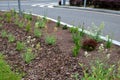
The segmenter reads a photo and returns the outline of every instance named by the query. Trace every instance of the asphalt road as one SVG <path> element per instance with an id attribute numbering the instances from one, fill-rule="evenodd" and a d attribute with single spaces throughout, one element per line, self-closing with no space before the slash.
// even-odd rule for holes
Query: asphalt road
<path id="1" fill-rule="evenodd" d="M 22 9 L 23 10 L 27 12 L 30 12 L 41 15 L 48 15 L 46 16 L 50 17 L 54 19 L 57 19 L 58 16 L 61 16 L 62 21 L 66 23 L 70 24 L 74 25 L 73 24 L 77 26 L 77 25 L 85 23 L 83 24 L 85 24 L 85 28 L 88 29 L 92 27 L 91 24 L 93 23 L 97 25 L 98 27 L 103 21 L 105 25 L 105 26 L 102 33 L 103 36 L 110 35 L 112 36 L 112 38 L 120 42 L 120 15 L 106 13 L 90 11 L 81 10 L 73 9 L 59 8 L 55 7 L 51 7 L 51 6 L 56 5 L 58 0 L 27 0 L 25 1 L 21 1 Z M 12 8 L 13 10 L 13 8 L 17 10 L 18 10 L 17 3 L 17 1 L 0 1 L 0 10 L 8 10 Z M 8 4 L 9 2 L 9 6 Z"/>

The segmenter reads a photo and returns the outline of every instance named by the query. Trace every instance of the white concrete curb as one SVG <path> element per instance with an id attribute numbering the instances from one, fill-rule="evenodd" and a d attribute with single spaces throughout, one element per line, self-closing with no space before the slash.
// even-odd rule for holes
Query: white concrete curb
<path id="1" fill-rule="evenodd" d="M 115 40 L 112 40 L 112 43 L 116 45 L 120 46 L 120 42 Z M 60 23 L 63 25 L 67 25 L 69 27 L 73 27 L 73 25 L 70 25 L 66 23 L 62 22 Z M 58 21 L 52 18 L 47 17 L 47 19 L 51 20 L 52 21 L 56 22 Z M 86 34 L 91 35 L 92 35 L 92 33 L 86 30 L 84 30 Z M 107 41 L 107 38 L 103 36 L 100 36 L 100 38 L 106 41 Z M 32 13 L 31 14 L 35 16 L 44 17 L 44 16 Z M 31 13 L 25 12 L 26 14 L 30 14 Z M 8 11 L 6 10 L 0 10 L 3 11 Z M 78 30 L 81 31 L 81 29 Z"/>

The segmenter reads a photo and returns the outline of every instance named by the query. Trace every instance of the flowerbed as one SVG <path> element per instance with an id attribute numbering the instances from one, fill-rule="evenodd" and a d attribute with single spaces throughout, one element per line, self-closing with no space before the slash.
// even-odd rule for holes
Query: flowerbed
<path id="1" fill-rule="evenodd" d="M 111 43 L 111 38 L 110 40 L 109 37 L 107 42 L 99 40 L 100 29 L 95 36 L 92 36 L 84 34 L 84 27 L 81 27 L 82 31 L 78 32 L 78 26 L 77 28 L 71 27 L 73 28 L 68 28 L 67 25 L 61 25 L 60 22 L 61 17 L 58 17 L 58 22 L 56 23 L 50 20 L 49 20 L 44 16 L 43 18 L 39 17 L 33 16 L 30 14 L 24 14 L 23 17 L 19 17 L 19 15 L 13 10 L 9 11 L 11 12 L 0 12 L 0 45 L 0 55 L 4 56 L 4 58 L 0 58 L 0 60 L 7 62 L 8 63 L 4 65 L 9 65 L 12 72 L 14 76 L 11 79 L 11 76 L 5 75 L 0 76 L 0 80 L 12 80 L 10 79 L 17 80 L 15 79 L 20 80 L 20 79 L 25 80 L 81 80 L 100 80 L 98 79 L 107 80 L 119 80 L 120 78 L 120 67 L 119 63 L 120 59 L 120 47 L 115 45 Z M 0 65 L 0 69 L 1 74 L 0 75 L 4 73 L 6 69 L 2 69 Z M 7 79 L 3 79 L 7 76 L 8 76 Z"/>

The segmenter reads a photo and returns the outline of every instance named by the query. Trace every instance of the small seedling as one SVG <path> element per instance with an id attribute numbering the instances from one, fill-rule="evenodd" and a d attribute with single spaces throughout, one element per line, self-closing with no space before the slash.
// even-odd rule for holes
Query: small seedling
<path id="1" fill-rule="evenodd" d="M 75 33 L 79 32 L 78 27 L 73 27 L 75 26 L 71 27 L 69 28 L 71 29 L 69 29 L 71 33 Z"/>
<path id="2" fill-rule="evenodd" d="M 92 38 L 98 42 L 102 41 L 101 40 L 100 36 L 104 27 L 104 23 L 101 23 L 99 27 L 98 27 L 94 24 L 93 23 L 93 27 L 92 31 L 93 35 L 91 35 Z"/>
<path id="3" fill-rule="evenodd" d="M 4 15 L 6 15 L 6 21 L 9 22 L 11 21 L 11 16 L 12 18 L 11 13 L 8 12 Z"/>
<path id="4" fill-rule="evenodd" d="M 25 48 L 25 44 L 22 42 L 17 41 L 16 46 L 16 50 L 20 51 L 24 49 Z"/>
<path id="5" fill-rule="evenodd" d="M 107 36 L 106 47 L 106 48 L 110 48 L 112 45 L 112 39 L 110 39 L 110 36 Z"/>
<path id="6" fill-rule="evenodd" d="M 42 34 L 40 30 L 36 28 L 34 30 L 34 35 L 39 38 L 40 38 Z"/>
<path id="7" fill-rule="evenodd" d="M 84 36 L 84 26 L 82 26 L 80 33 L 81 36 Z"/>
<path id="8" fill-rule="evenodd" d="M 61 28 L 64 30 L 68 29 L 67 25 L 65 25 Z"/>
<path id="9" fill-rule="evenodd" d="M 39 20 L 41 21 L 37 21 L 35 24 L 35 27 L 38 28 L 44 28 L 45 26 L 45 22 L 43 20 Z"/>
<path id="10" fill-rule="evenodd" d="M 47 17 L 45 16 L 44 15 L 43 20 L 46 24 L 47 22 Z"/>
<path id="11" fill-rule="evenodd" d="M 21 29 L 22 28 L 24 27 L 24 24 L 21 20 L 18 25 Z"/>
<path id="12" fill-rule="evenodd" d="M 79 48 L 76 46 L 75 45 L 72 51 L 74 57 L 76 57 L 77 56 L 79 52 Z"/>
<path id="13" fill-rule="evenodd" d="M 72 76 L 75 80 L 79 80 L 79 74 L 77 73 L 73 74 Z"/>
<path id="14" fill-rule="evenodd" d="M 61 18 L 62 17 L 58 16 L 56 24 L 58 28 L 59 26 L 60 28 L 61 22 Z"/>
<path id="15" fill-rule="evenodd" d="M 15 36 L 13 34 L 9 34 L 8 37 L 8 41 L 10 42 L 14 42 L 15 40 Z"/>
<path id="16" fill-rule="evenodd" d="M 48 35 L 45 39 L 45 41 L 48 45 L 52 45 L 56 43 L 56 38 L 53 36 Z"/>
<path id="17" fill-rule="evenodd" d="M 72 37 L 75 44 L 79 41 L 80 41 L 81 37 L 81 36 L 80 32 L 76 33 L 72 33 Z"/>
<path id="18" fill-rule="evenodd" d="M 2 16 L 1 18 L 0 16 L 0 21 L 3 20 Z"/>
<path id="19" fill-rule="evenodd" d="M 25 20 L 26 19 L 31 21 L 32 19 L 32 14 L 31 13 L 29 14 L 25 14 L 24 18 L 25 16 Z"/>
<path id="20" fill-rule="evenodd" d="M 1 23 L 0 26 L 0 30 L 1 30 L 3 25 Z"/>
<path id="21" fill-rule="evenodd" d="M 29 21 L 26 26 L 26 31 L 29 32 L 31 28 L 31 26 L 30 21 Z"/>
<path id="22" fill-rule="evenodd" d="M 35 57 L 36 56 L 32 53 L 32 49 L 31 48 L 27 48 L 26 52 L 22 55 L 23 59 L 26 63 L 30 63 Z"/>
<path id="23" fill-rule="evenodd" d="M 7 36 L 7 32 L 4 30 L 2 30 L 1 33 L 2 38 L 8 37 Z"/>

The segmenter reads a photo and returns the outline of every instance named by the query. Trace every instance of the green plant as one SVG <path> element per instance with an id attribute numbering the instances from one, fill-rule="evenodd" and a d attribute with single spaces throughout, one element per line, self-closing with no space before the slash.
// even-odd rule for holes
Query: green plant
<path id="1" fill-rule="evenodd" d="M 41 38 L 42 33 L 41 32 L 38 28 L 35 28 L 34 31 L 34 35 L 39 38 L 40 36 Z"/>
<path id="2" fill-rule="evenodd" d="M 17 25 L 19 25 L 19 20 L 20 19 L 16 18 L 15 23 Z"/>
<path id="3" fill-rule="evenodd" d="M 10 10 L 10 11 L 12 15 L 13 16 L 14 16 L 18 13 L 14 10 L 16 9 L 14 9 Z"/>
<path id="4" fill-rule="evenodd" d="M 0 30 L 1 30 L 3 25 L 1 23 L 0 26 Z"/>
<path id="5" fill-rule="evenodd" d="M 96 48 L 97 44 L 97 42 L 93 39 L 87 39 L 83 41 L 82 48 L 87 51 L 92 51 Z"/>
<path id="6" fill-rule="evenodd" d="M 65 25 L 61 28 L 64 30 L 68 29 L 67 25 Z"/>
<path id="7" fill-rule="evenodd" d="M 46 24 L 44 20 L 42 19 L 43 20 L 39 20 L 35 23 L 35 27 L 38 28 L 39 27 L 40 28 L 44 28 Z"/>
<path id="8" fill-rule="evenodd" d="M 32 14 L 30 13 L 31 14 L 26 14 L 24 15 L 25 19 L 30 20 L 31 22 L 32 18 Z"/>
<path id="9" fill-rule="evenodd" d="M 82 80 L 119 80 L 120 78 L 119 78 L 115 75 L 114 74 L 115 69 L 115 65 L 113 65 L 107 66 L 109 65 L 98 60 L 94 61 L 96 62 L 91 63 L 91 69 L 89 73 L 86 72 L 86 70 L 84 70 L 83 66 L 82 69 L 83 67 L 84 72 L 83 70 L 84 74 L 84 78 L 83 76 Z"/>
<path id="10" fill-rule="evenodd" d="M 26 31 L 29 32 L 31 28 L 30 20 L 26 25 Z"/>
<path id="11" fill-rule="evenodd" d="M 20 51 L 24 49 L 25 48 L 25 44 L 22 42 L 17 41 L 16 46 L 16 50 Z"/>
<path id="12" fill-rule="evenodd" d="M 2 16 L 1 18 L 0 16 L 0 21 L 3 20 Z"/>
<path id="13" fill-rule="evenodd" d="M 58 16 L 56 24 L 58 28 L 59 26 L 60 28 L 61 22 L 61 18 L 62 17 Z"/>
<path id="14" fill-rule="evenodd" d="M 45 39 L 45 41 L 48 45 L 52 45 L 56 43 L 56 38 L 54 36 L 48 35 Z"/>
<path id="15" fill-rule="evenodd" d="M 71 27 L 69 28 L 71 29 L 69 29 L 71 33 L 75 33 L 79 32 L 79 31 L 78 27 L 73 27 L 75 26 Z"/>
<path id="16" fill-rule="evenodd" d="M 15 36 L 13 34 L 9 34 L 8 37 L 8 41 L 10 42 L 14 42 L 15 40 Z"/>
<path id="17" fill-rule="evenodd" d="M 47 23 L 47 18 L 44 14 L 44 17 L 42 18 L 45 23 Z"/>
<path id="18" fill-rule="evenodd" d="M 9 22 L 10 22 L 12 17 L 10 12 L 6 12 L 5 17 L 6 15 L 6 21 Z"/>
<path id="19" fill-rule="evenodd" d="M 106 48 L 110 48 L 112 45 L 112 39 L 110 39 L 110 36 L 107 36 L 106 47 Z"/>
<path id="20" fill-rule="evenodd" d="M 101 23 L 99 27 L 98 27 L 94 24 L 93 23 L 93 28 L 91 33 L 92 33 L 91 37 L 98 42 L 100 42 L 101 41 L 100 36 L 104 27 L 104 23 Z"/>
<path id="21" fill-rule="evenodd" d="M 2 38 L 8 37 L 7 36 L 7 32 L 4 30 L 2 30 L 1 33 Z"/>
<path id="22" fill-rule="evenodd" d="M 23 28 L 24 27 L 24 23 L 21 21 L 18 23 L 17 23 L 20 28 Z"/>
<path id="23" fill-rule="evenodd" d="M 21 80 L 22 78 L 23 77 L 19 74 L 12 71 L 11 68 L 4 59 L 4 57 L 0 52 L 0 80 Z"/>
<path id="24" fill-rule="evenodd" d="M 75 45 L 73 48 L 72 52 L 74 57 L 76 57 L 78 54 L 80 50 L 80 45 Z M 78 44 L 79 44 L 79 43 L 78 42 Z"/>
<path id="25" fill-rule="evenodd" d="M 85 32 L 84 34 L 84 26 L 81 27 L 80 35 L 83 36 L 84 36 Z"/>
<path id="26" fill-rule="evenodd" d="M 72 38 L 75 44 L 79 42 L 81 38 L 81 36 L 80 32 L 76 32 L 78 33 L 72 33 Z"/>
<path id="27" fill-rule="evenodd" d="M 32 53 L 32 49 L 31 48 L 27 48 L 26 52 L 22 55 L 22 57 L 26 63 L 30 63 L 35 57 L 36 56 Z"/>
<path id="28" fill-rule="evenodd" d="M 75 80 L 79 80 L 79 74 L 77 73 L 73 74 L 72 76 Z"/>

